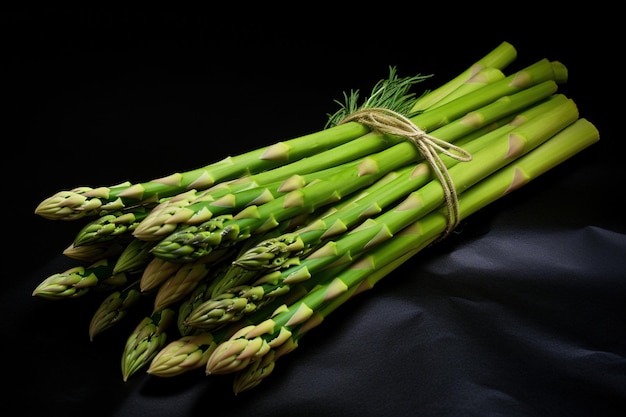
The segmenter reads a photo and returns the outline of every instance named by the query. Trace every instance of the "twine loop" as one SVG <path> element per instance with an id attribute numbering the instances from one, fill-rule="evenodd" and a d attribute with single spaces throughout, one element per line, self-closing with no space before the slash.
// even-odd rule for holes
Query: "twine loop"
<path id="1" fill-rule="evenodd" d="M 446 166 L 438 153 L 445 155 L 461 162 L 466 162 L 472 159 L 471 154 L 457 146 L 428 134 L 417 126 L 408 118 L 401 114 L 389 109 L 381 107 L 372 107 L 355 111 L 344 118 L 340 123 L 355 121 L 365 125 L 371 129 L 380 133 L 395 135 L 410 140 L 418 149 L 431 168 L 443 188 L 445 204 L 447 210 L 446 227 L 441 238 L 445 237 L 456 228 L 460 220 L 459 214 L 458 197 L 455 186 Z"/>

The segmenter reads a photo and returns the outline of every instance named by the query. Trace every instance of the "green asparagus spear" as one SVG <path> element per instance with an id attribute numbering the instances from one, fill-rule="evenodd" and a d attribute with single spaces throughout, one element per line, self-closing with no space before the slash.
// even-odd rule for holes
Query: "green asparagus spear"
<path id="1" fill-rule="evenodd" d="M 95 336 L 100 334 L 122 320 L 127 314 L 139 301 L 143 295 L 139 288 L 139 280 L 135 280 L 129 285 L 123 289 L 114 291 L 107 296 L 98 307 L 90 322 L 89 329 L 89 334 L 90 340 L 94 340 Z"/>
<path id="2" fill-rule="evenodd" d="M 76 266 L 62 272 L 53 274 L 42 281 L 34 290 L 31 295 L 53 300 L 81 297 L 96 288 L 101 289 L 108 289 L 118 287 L 127 283 L 128 279 L 127 271 L 113 272 L 117 259 L 103 259 L 86 266 Z"/>
<path id="3" fill-rule="evenodd" d="M 154 357 L 167 343 L 167 330 L 176 322 L 176 311 L 170 308 L 165 308 L 141 320 L 139 324 L 127 339 L 121 361 L 121 368 L 124 382 L 139 370 L 147 366 Z"/>

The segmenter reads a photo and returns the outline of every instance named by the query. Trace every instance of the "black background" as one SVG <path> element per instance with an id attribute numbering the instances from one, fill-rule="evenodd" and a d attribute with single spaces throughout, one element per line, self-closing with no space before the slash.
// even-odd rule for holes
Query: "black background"
<path id="1" fill-rule="evenodd" d="M 68 416 L 294 416 L 622 416 L 626 406 L 626 223 L 621 203 L 624 183 L 623 76 L 620 64 L 623 52 L 616 12 L 595 7 L 549 13 L 540 10 L 494 9 L 386 5 L 379 4 L 373 9 L 348 8 L 340 15 L 333 5 L 282 7 L 238 5 L 199 9 L 16 8 L 2 13 L 2 61 L 5 110 L 3 128 L 4 260 L 0 303 L 2 311 L 3 406 L 25 415 Z M 81 185 L 111 185 L 128 180 L 138 182 L 198 167 L 228 156 L 321 129 L 345 90 L 368 90 L 395 65 L 400 76 L 434 74 L 423 87 L 434 88 L 461 72 L 504 40 L 514 44 L 519 56 L 506 72 L 522 68 L 542 58 L 561 61 L 569 69 L 569 80 L 559 89 L 577 103 L 581 115 L 597 125 L 602 140 L 530 184 L 468 218 L 450 238 L 423 251 L 364 294 L 339 309 L 301 341 L 301 347 L 279 361 L 273 374 L 254 389 L 234 397 L 229 377 L 207 377 L 200 371 L 168 380 L 139 373 L 126 382 L 121 379 L 120 360 L 124 340 L 136 322 L 121 323 L 106 336 L 90 343 L 87 332 L 96 297 L 54 302 L 30 296 L 40 280 L 75 264 L 60 255 L 79 228 L 75 223 L 47 221 L 33 214 L 37 203 L 57 191 Z"/>

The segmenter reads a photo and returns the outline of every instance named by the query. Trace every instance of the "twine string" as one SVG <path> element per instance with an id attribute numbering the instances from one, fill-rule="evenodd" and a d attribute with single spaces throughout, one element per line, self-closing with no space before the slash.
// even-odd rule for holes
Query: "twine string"
<path id="1" fill-rule="evenodd" d="M 380 133 L 395 135 L 410 140 L 418 149 L 431 168 L 441 185 L 444 193 L 444 200 L 447 211 L 446 226 L 441 238 L 445 237 L 454 230 L 460 221 L 458 197 L 454 183 L 445 164 L 439 155 L 442 154 L 462 162 L 466 162 L 472 159 L 472 155 L 460 147 L 428 134 L 417 126 L 409 119 L 403 115 L 389 109 L 381 107 L 373 107 L 358 110 L 345 117 L 340 123 L 352 121 L 359 122 Z"/>

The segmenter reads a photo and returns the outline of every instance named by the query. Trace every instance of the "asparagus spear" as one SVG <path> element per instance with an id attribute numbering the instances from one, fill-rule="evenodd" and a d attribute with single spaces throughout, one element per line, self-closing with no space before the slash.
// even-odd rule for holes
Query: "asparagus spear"
<path id="1" fill-rule="evenodd" d="M 151 242 L 147 242 L 136 239 L 132 239 L 119 256 L 113 268 L 113 273 L 117 273 L 127 271 L 133 272 L 140 271 L 152 258 L 151 251 L 154 244 Z"/>
<path id="2" fill-rule="evenodd" d="M 74 240 L 73 245 L 77 247 L 102 242 L 107 242 L 125 234 L 129 235 L 150 212 L 151 207 L 140 207 L 132 211 L 128 212 L 121 211 L 115 212 L 98 217 L 85 225 L 77 234 Z"/>
<path id="3" fill-rule="evenodd" d="M 359 137 L 367 132 L 367 128 L 357 123 L 350 123 L 306 135 L 234 156 L 228 157 L 200 168 L 180 173 L 174 173 L 169 176 L 135 184 L 128 182 L 113 186 L 96 188 L 81 186 L 70 190 L 58 192 L 42 201 L 36 208 L 35 213 L 43 217 L 54 220 L 73 220 L 88 216 L 98 215 L 144 204 L 153 204 L 162 198 L 170 196 L 192 189 L 200 189 L 207 188 L 218 182 L 232 179 L 253 172 L 257 172 L 299 159 Z"/>
<path id="4" fill-rule="evenodd" d="M 112 292 L 101 302 L 91 319 L 89 327 L 89 334 L 90 340 L 94 340 L 95 336 L 112 327 L 126 316 L 129 310 L 138 303 L 142 297 L 142 293 L 139 288 L 139 280 L 135 280 L 129 285 L 123 289 Z"/>
<path id="5" fill-rule="evenodd" d="M 466 81 L 430 107 L 433 108 L 440 106 L 447 103 L 468 93 L 488 84 L 506 77 L 504 73 L 501 69 L 492 67 L 485 67 L 478 72 L 470 76 Z"/>
<path id="6" fill-rule="evenodd" d="M 201 333 L 185 335 L 177 339 L 172 341 L 159 350 L 148 366 L 146 373 L 161 377 L 173 377 L 202 367 L 206 365 L 208 358 L 217 345 L 214 335 L 210 332 L 201 332 Z"/>
<path id="7" fill-rule="evenodd" d="M 161 348 L 165 346 L 167 342 L 167 335 L 166 331 L 175 323 L 176 311 L 170 308 L 165 309 L 155 312 L 151 316 L 143 318 L 126 341 L 121 362 L 121 369 L 124 382 L 140 369 L 148 365 Z"/>
<path id="8" fill-rule="evenodd" d="M 153 307 L 154 311 L 158 311 L 170 306 L 181 300 L 192 291 L 209 272 L 213 266 L 210 261 L 203 259 L 185 264 L 180 268 L 162 284 L 159 287 L 156 294 Z"/>
<path id="9" fill-rule="evenodd" d="M 328 127 L 323 130 L 234 156 L 229 157 L 200 168 L 141 183 L 133 184 L 126 182 L 115 186 L 94 188 L 82 186 L 66 191 L 61 191 L 42 201 L 35 209 L 35 213 L 49 219 L 73 220 L 88 216 L 100 215 L 144 205 L 157 203 L 160 199 L 172 196 L 189 190 L 209 188 L 215 184 L 281 166 L 351 141 L 367 133 L 368 128 L 358 123 L 346 123 L 341 126 Z M 411 87 L 425 78 L 419 75 L 405 78 L 398 78 L 392 66 L 388 80 L 382 80 L 374 86 L 370 105 L 387 107 L 399 111 L 412 106 L 414 95 L 407 92 Z"/>
<path id="10" fill-rule="evenodd" d="M 317 288 L 295 303 L 285 308 L 271 318 L 256 325 L 247 326 L 217 347 L 209 358 L 206 367 L 207 374 L 222 374 L 242 371 L 285 343 L 292 341 L 293 329 L 298 325 L 308 322 L 315 313 L 336 299 L 367 282 L 361 289 L 370 288 L 386 274 L 374 275 L 375 279 L 366 281 L 376 269 L 402 258 L 407 259 L 438 238 L 439 234 L 446 229 L 446 216 L 444 211 L 438 210 L 422 218 L 392 239 L 374 249 L 333 280 Z M 464 218 L 531 181 L 597 141 L 600 136 L 595 126 L 585 119 L 579 119 L 552 135 L 550 139 L 528 153 L 503 167 L 460 195 L 459 201 L 460 215 Z"/>
<path id="11" fill-rule="evenodd" d="M 94 288 L 103 289 L 114 288 L 123 285 L 127 282 L 128 278 L 126 271 L 114 272 L 114 268 L 116 263 L 116 259 L 106 259 L 106 258 L 86 266 L 76 266 L 59 273 L 52 274 L 42 281 L 34 290 L 32 295 L 44 298 L 57 300 L 62 299 L 82 297 Z"/>
<path id="12" fill-rule="evenodd" d="M 148 292 L 158 287 L 166 281 L 170 277 L 176 273 L 185 264 L 173 262 L 170 262 L 159 258 L 153 257 L 146 265 L 142 273 L 140 280 L 140 291 L 144 292 Z"/>
<path id="13" fill-rule="evenodd" d="M 284 187 L 284 181 L 279 181 L 275 189 L 262 187 L 245 190 L 239 193 L 222 195 L 218 200 L 211 199 L 207 201 L 193 202 L 173 206 L 168 203 L 163 209 L 156 209 L 136 228 L 134 235 L 143 240 L 157 240 L 175 231 L 177 226 L 187 224 L 198 224 L 217 215 L 236 212 L 235 210 L 251 204 L 256 205 L 262 204 L 288 191 L 293 191 L 295 187 Z M 436 130 L 433 134 L 442 139 L 455 139 L 476 129 L 480 126 L 490 123 L 500 118 L 508 113 L 512 113 L 532 103 L 545 98 L 556 91 L 556 84 L 551 81 L 546 81 L 510 96 L 505 101 L 504 97 Z M 320 159 L 324 161 L 333 161 L 333 170 L 314 171 L 311 177 L 320 180 L 337 172 L 342 167 L 335 164 L 332 154 L 338 154 L 340 146 L 330 152 L 325 152 L 310 158 L 292 163 L 294 167 L 293 172 L 309 172 L 311 162 Z M 266 182 L 261 177 L 265 174 L 272 173 L 271 179 L 284 178 L 283 174 L 277 176 L 272 174 L 274 170 L 255 175 L 255 184 L 262 184 Z M 367 140 L 374 139 L 374 143 L 382 142 L 374 135 L 365 135 L 359 143 L 359 149 Z M 345 151 L 353 153 L 354 145 L 350 143 L 350 148 Z M 305 183 L 312 181 L 304 174 Z M 368 148 L 367 155 L 374 149 Z M 282 166 L 279 170 L 290 166 Z M 290 177 L 288 181 L 293 182 Z"/>
<path id="14" fill-rule="evenodd" d="M 422 111 L 426 109 L 437 105 L 471 79 L 478 73 L 487 68 L 504 69 L 517 58 L 517 52 L 513 45 L 507 42 L 502 42 L 495 48 L 454 78 L 429 93 L 417 99 L 413 105 L 412 112 Z"/>

